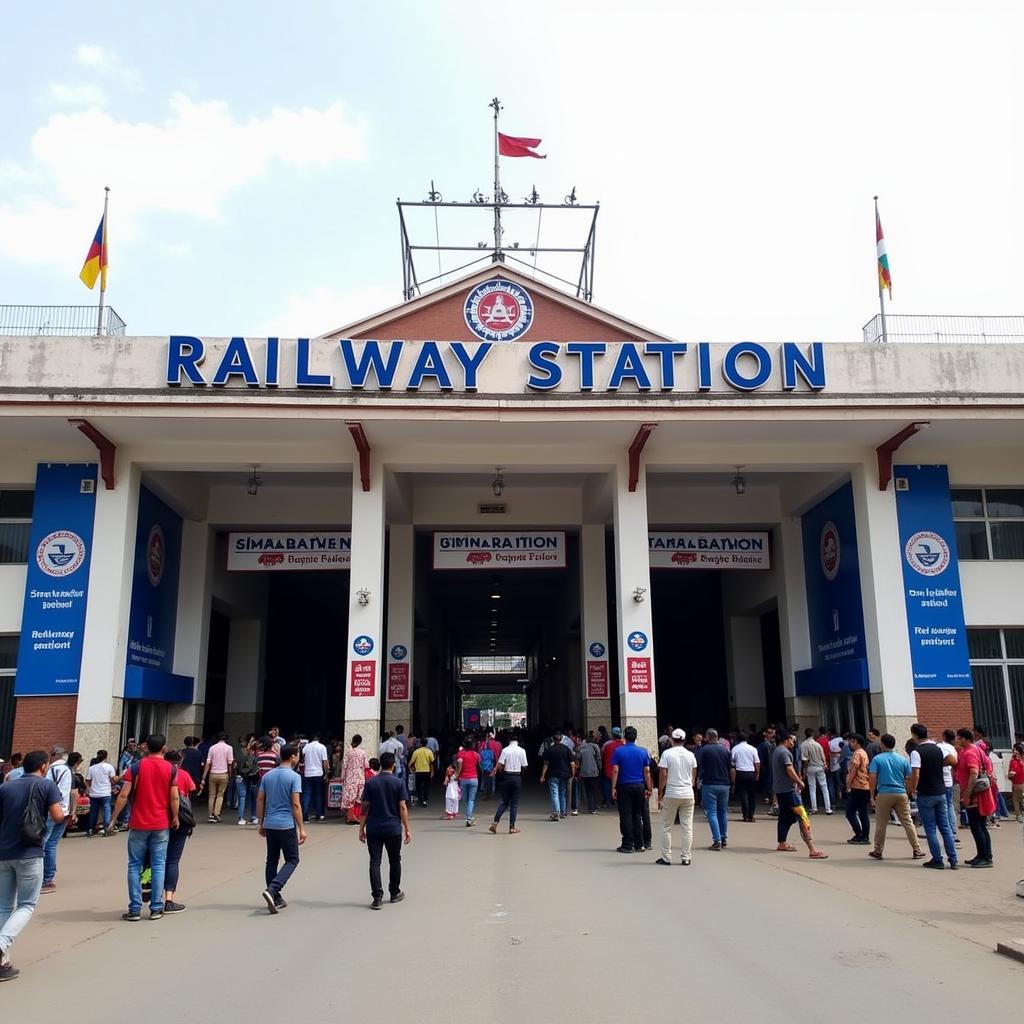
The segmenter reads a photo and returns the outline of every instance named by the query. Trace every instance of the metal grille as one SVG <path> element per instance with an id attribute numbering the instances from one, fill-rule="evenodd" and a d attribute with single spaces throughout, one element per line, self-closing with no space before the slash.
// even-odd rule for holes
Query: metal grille
<path id="1" fill-rule="evenodd" d="M 1024 341 L 1024 316 L 968 316 L 954 315 L 946 316 L 891 314 L 886 317 L 887 338 L 889 342 L 986 343 L 1012 343 Z M 882 339 L 881 315 L 876 315 L 863 326 L 863 340 L 868 343 L 880 343 Z"/>
<path id="2" fill-rule="evenodd" d="M 98 306 L 61 306 L 0 305 L 0 336 L 85 336 L 97 334 Z M 122 318 L 108 305 L 103 311 L 102 334 L 118 336 L 125 335 L 126 325 Z"/>

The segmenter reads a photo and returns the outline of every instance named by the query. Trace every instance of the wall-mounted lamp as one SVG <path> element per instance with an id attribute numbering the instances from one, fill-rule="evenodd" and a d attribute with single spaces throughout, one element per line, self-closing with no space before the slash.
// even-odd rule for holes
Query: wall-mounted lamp
<path id="1" fill-rule="evenodd" d="M 637 586 L 633 591 L 632 596 L 635 603 L 641 603 L 645 600 L 646 588 Z"/>
<path id="2" fill-rule="evenodd" d="M 262 479 L 257 472 L 258 466 L 254 463 L 251 468 L 251 473 L 248 482 L 247 491 L 248 495 L 253 496 L 257 495 L 262 484 Z"/>
<path id="3" fill-rule="evenodd" d="M 731 482 L 735 490 L 737 495 L 744 495 L 746 488 L 746 478 L 741 474 L 741 470 L 745 467 L 738 465 L 736 467 L 736 473 Z"/>
<path id="4" fill-rule="evenodd" d="M 502 474 L 502 467 L 498 466 L 495 469 L 495 475 L 492 481 L 492 492 L 495 497 L 500 497 L 502 496 L 505 484 L 504 478 Z"/>
<path id="5" fill-rule="evenodd" d="M 358 603 L 362 606 L 368 605 L 370 598 L 370 591 L 365 588 L 359 588 L 356 592 Z"/>

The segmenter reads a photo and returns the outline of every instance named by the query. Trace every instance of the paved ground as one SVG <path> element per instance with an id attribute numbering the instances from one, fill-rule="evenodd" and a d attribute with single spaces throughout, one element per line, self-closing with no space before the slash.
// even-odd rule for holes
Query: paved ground
<path id="1" fill-rule="evenodd" d="M 405 903 L 369 912 L 366 859 L 353 828 L 334 822 L 312 826 L 300 868 L 286 892 L 290 907 L 274 918 L 261 903 L 263 844 L 252 827 L 200 825 L 185 851 L 180 896 L 190 910 L 156 923 L 124 924 L 124 838 L 67 839 L 61 847 L 57 894 L 46 896 L 15 950 L 22 977 L 3 988 L 4 1013 L 39 1015 L 41 1006 L 78 1008 L 80 1020 L 137 1021 L 141 1012 L 158 1020 L 225 1023 L 243 1018 L 286 1019 L 335 1013 L 366 1020 L 395 1015 L 427 1024 L 466 1015 L 478 1024 L 580 1014 L 597 1023 L 674 1014 L 681 1019 L 748 1011 L 762 1024 L 791 1023 L 803 1004 L 816 1016 L 845 1022 L 880 1014 L 981 1013 L 987 1020 L 1019 1012 L 1024 966 L 992 953 L 997 941 L 1024 936 L 1024 901 L 1014 897 L 1014 883 L 1024 872 L 1020 825 L 995 831 L 995 870 L 930 873 L 911 860 L 903 833 L 891 833 L 884 863 L 845 843 L 849 831 L 841 815 L 813 819 L 827 862 L 773 852 L 775 820 L 733 821 L 728 851 L 708 853 L 708 826 L 698 819 L 693 866 L 654 867 L 654 855 L 618 856 L 616 820 L 606 812 L 549 824 L 537 797 L 521 820 L 521 835 L 488 834 L 486 803 L 473 830 L 417 811 L 412 846 L 406 849 Z M 973 855 L 969 832 L 960 832 L 964 848 Z"/>

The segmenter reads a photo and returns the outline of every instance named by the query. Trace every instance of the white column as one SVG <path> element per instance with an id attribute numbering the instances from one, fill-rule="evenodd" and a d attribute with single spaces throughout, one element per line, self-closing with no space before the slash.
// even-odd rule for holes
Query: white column
<path id="1" fill-rule="evenodd" d="M 623 725 L 632 725 L 637 729 L 639 745 L 657 751 L 657 713 L 654 674 L 654 660 L 650 584 L 646 479 L 644 467 L 640 467 L 636 491 L 628 491 L 629 462 L 624 453 L 615 471 L 614 518 L 615 568 L 619 664 L 620 708 Z"/>
<path id="2" fill-rule="evenodd" d="M 230 626 L 225 691 L 224 729 L 233 743 L 237 736 L 255 729 L 258 708 L 262 705 L 263 673 L 262 669 L 263 625 L 261 619 L 232 618 Z"/>
<path id="3" fill-rule="evenodd" d="M 602 724 L 611 729 L 610 674 L 608 632 L 605 531 L 604 524 L 584 524 L 580 534 L 580 569 L 582 690 L 584 707 L 583 722 L 584 731 L 595 729 Z"/>
<path id="4" fill-rule="evenodd" d="M 386 682 L 381 677 L 383 632 L 385 527 L 383 473 L 381 468 L 374 466 L 371 490 L 363 491 L 357 481 L 352 500 L 352 546 L 346 675 L 345 723 L 344 732 L 346 748 L 355 733 L 363 735 L 363 748 L 373 757 L 379 741 L 381 710 L 381 691 Z M 365 606 L 360 602 L 359 593 L 363 589 L 367 595 Z"/>
<path id="5" fill-rule="evenodd" d="M 213 554 L 213 533 L 207 523 L 184 520 L 183 524 L 173 670 L 175 674 L 189 676 L 194 679 L 193 695 L 191 704 L 175 704 L 169 709 L 168 744 L 178 748 L 186 735 L 201 735 L 204 718 L 205 690 L 214 563 Z"/>
<path id="6" fill-rule="evenodd" d="M 413 705 L 414 608 L 414 527 L 410 524 L 392 524 L 389 531 L 388 554 L 388 581 L 387 600 L 388 622 L 386 661 L 387 673 L 385 684 L 385 727 L 390 730 L 398 724 L 404 724 L 407 734 L 412 731 Z"/>
<path id="7" fill-rule="evenodd" d="M 795 690 L 795 672 L 812 667 L 812 659 L 803 550 L 802 527 L 800 517 L 788 517 L 783 520 L 775 534 L 775 557 L 781 560 L 784 577 L 784 587 L 779 594 L 779 608 L 782 670 L 787 722 L 812 720 L 818 716 L 820 708 L 819 697 L 797 697 Z"/>
<path id="8" fill-rule="evenodd" d="M 876 726 L 895 735 L 901 744 L 917 716 L 902 573 L 902 558 L 893 486 L 883 493 L 878 489 L 876 468 L 871 464 L 863 464 L 854 468 L 852 478 L 872 711 Z"/>
<path id="9" fill-rule="evenodd" d="M 78 750 L 118 749 L 127 654 L 127 633 L 130 610 L 141 471 L 126 459 L 118 464 L 114 491 L 98 485 L 79 691 L 75 743 Z"/>

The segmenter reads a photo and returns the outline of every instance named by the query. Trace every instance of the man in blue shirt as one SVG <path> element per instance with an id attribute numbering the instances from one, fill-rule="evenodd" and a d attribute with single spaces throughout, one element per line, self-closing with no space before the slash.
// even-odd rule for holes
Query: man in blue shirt
<path id="1" fill-rule="evenodd" d="M 911 816 L 906 781 L 911 775 L 910 761 L 895 752 L 896 739 L 890 734 L 883 734 L 880 739 L 882 751 L 871 760 L 869 768 L 870 802 L 876 813 L 874 848 L 868 855 L 877 860 L 882 860 L 887 828 L 891 813 L 895 811 L 904 830 L 913 852 L 913 859 L 920 859 L 924 857 Z"/>
<path id="2" fill-rule="evenodd" d="M 412 838 L 408 815 L 407 792 L 404 781 L 395 775 L 396 755 L 392 751 L 380 754 L 381 771 L 378 775 L 366 781 L 362 798 L 362 821 L 359 833 L 359 840 L 367 845 L 370 858 L 370 877 L 372 898 L 371 909 L 380 910 L 382 906 L 383 890 L 381 875 L 382 851 L 387 850 L 389 862 L 389 890 L 391 903 L 397 903 L 405 898 L 401 888 L 401 845 L 410 843 Z"/>
<path id="3" fill-rule="evenodd" d="M 719 742 L 719 735 L 715 729 L 709 728 L 705 735 L 705 741 L 696 754 L 701 792 L 702 805 L 708 820 L 712 835 L 712 844 L 709 849 L 718 852 L 727 846 L 728 816 L 728 804 L 735 777 L 730 751 Z"/>
<path id="4" fill-rule="evenodd" d="M 302 781 L 296 769 L 299 758 L 298 746 L 287 743 L 281 750 L 281 763 L 262 778 L 257 797 L 257 816 L 260 821 L 259 833 L 266 838 L 267 853 L 265 874 L 266 886 L 262 896 L 271 914 L 276 914 L 287 905 L 280 893 L 299 863 L 298 847 L 306 841 L 301 803 Z M 282 854 L 285 862 L 278 870 Z"/>
<path id="5" fill-rule="evenodd" d="M 611 759 L 612 771 L 612 800 L 617 801 L 620 823 L 621 843 L 616 852 L 627 854 L 644 851 L 643 809 L 645 801 L 649 801 L 652 790 L 650 770 L 650 756 L 647 750 L 636 745 L 637 730 L 629 725 L 624 731 L 625 743 L 614 751 Z"/>

